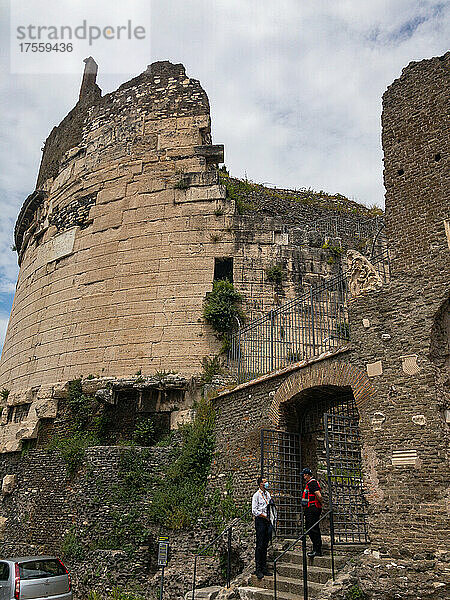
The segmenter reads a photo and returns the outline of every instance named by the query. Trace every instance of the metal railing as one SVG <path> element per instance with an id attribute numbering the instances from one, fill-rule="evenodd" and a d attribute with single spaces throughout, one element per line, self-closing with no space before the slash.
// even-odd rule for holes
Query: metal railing
<path id="1" fill-rule="evenodd" d="M 380 216 L 370 217 L 369 218 L 360 216 L 343 214 L 341 215 L 330 215 L 310 222 L 306 227 L 310 230 L 317 231 L 325 235 L 330 235 L 338 238 L 347 237 L 363 239 L 370 239 L 375 237 L 384 226 L 384 218 Z"/>
<path id="2" fill-rule="evenodd" d="M 342 273 L 310 289 L 307 293 L 282 305 L 244 327 L 240 327 L 231 337 L 230 350 L 228 356 L 228 365 L 240 382 L 248 381 L 264 374 L 284 367 L 295 362 L 316 357 L 327 351 L 340 348 L 350 340 L 350 330 L 348 318 L 348 289 L 346 272 Z M 371 259 L 371 263 L 383 283 L 388 281 L 390 277 L 389 253 L 387 249 Z"/>
<path id="3" fill-rule="evenodd" d="M 246 516 L 251 513 L 251 508 L 247 507 L 244 511 L 229 524 L 210 542 L 198 550 L 194 555 L 194 562 L 192 586 L 192 600 L 196 599 L 195 598 L 197 567 L 197 562 L 200 557 L 209 555 L 203 553 L 213 546 L 226 535 L 227 545 L 226 579 L 226 588 L 229 589 L 231 582 L 231 562 L 232 540 L 232 533 L 233 529 L 239 522 L 244 520 Z"/>
<path id="4" fill-rule="evenodd" d="M 308 578 L 307 571 L 308 567 L 307 563 L 306 544 L 306 537 L 311 530 L 324 519 L 329 516 L 330 528 L 330 545 L 331 559 L 332 579 L 335 580 L 334 548 L 334 531 L 333 510 L 330 509 L 315 523 L 307 530 L 303 533 L 280 554 L 274 559 L 274 600 L 277 600 L 277 562 L 301 540 L 302 544 L 302 565 L 303 587 L 303 596 L 304 600 L 308 600 Z"/>

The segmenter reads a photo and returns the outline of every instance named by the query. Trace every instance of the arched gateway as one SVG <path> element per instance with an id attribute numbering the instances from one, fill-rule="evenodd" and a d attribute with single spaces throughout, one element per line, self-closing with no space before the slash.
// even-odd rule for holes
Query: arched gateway
<path id="1" fill-rule="evenodd" d="M 363 491 L 361 444 L 359 426 L 360 411 L 371 399 L 374 389 L 365 373 L 347 363 L 338 362 L 334 363 L 317 363 L 294 373 L 286 379 L 275 394 L 269 412 L 272 428 L 263 429 L 261 435 L 261 471 L 271 480 L 279 505 L 279 533 L 284 536 L 294 536 L 300 533 L 301 495 L 302 485 L 300 471 L 305 466 L 311 467 L 318 476 L 326 502 L 327 508 L 333 507 L 334 515 L 335 541 L 342 543 L 363 543 L 368 541 L 366 518 L 366 503 Z"/>

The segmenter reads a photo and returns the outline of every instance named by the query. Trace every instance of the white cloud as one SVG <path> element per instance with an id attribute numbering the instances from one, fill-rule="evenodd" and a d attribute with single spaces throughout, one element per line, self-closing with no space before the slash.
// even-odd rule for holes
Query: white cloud
<path id="1" fill-rule="evenodd" d="M 0 349 L 3 345 L 3 343 L 5 338 L 8 322 L 8 318 L 0 318 Z"/>

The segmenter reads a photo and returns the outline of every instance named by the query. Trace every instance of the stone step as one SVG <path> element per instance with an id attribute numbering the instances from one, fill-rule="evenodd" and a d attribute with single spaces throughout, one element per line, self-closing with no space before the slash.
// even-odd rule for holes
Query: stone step
<path id="1" fill-rule="evenodd" d="M 278 565 L 282 564 L 291 563 L 302 565 L 302 552 L 294 551 L 289 551 L 278 561 Z M 325 568 L 328 567 L 331 569 L 331 555 L 327 552 L 324 556 L 311 558 L 308 557 L 308 566 L 312 565 Z M 343 566 L 350 558 L 347 554 L 334 554 L 335 568 L 337 569 Z"/>
<path id="2" fill-rule="evenodd" d="M 367 548 L 368 544 L 364 543 L 350 543 L 342 544 L 334 543 L 334 551 L 346 553 L 351 552 L 359 552 Z M 288 547 L 292 544 L 294 540 L 288 539 L 281 540 L 275 540 L 271 546 L 272 550 L 278 552 L 282 551 Z M 322 548 L 325 550 L 330 550 L 331 546 L 330 540 L 329 536 L 322 536 Z M 294 547 L 295 549 L 299 549 L 301 552 L 302 544 L 300 540 Z M 307 541 L 307 545 L 310 546 L 310 541 L 308 536 Z"/>
<path id="3" fill-rule="evenodd" d="M 286 592 L 299 595 L 303 593 L 303 579 L 295 579 L 287 577 L 277 576 L 277 592 Z M 252 574 L 251 582 L 254 587 L 261 588 L 273 591 L 274 585 L 274 580 L 273 576 L 270 577 L 266 576 L 259 581 L 256 576 Z M 319 595 L 324 584 L 308 580 L 308 591 L 310 596 Z"/>
<path id="4" fill-rule="evenodd" d="M 327 582 L 332 576 L 331 569 L 308 565 L 307 572 L 308 581 L 322 583 Z M 302 566 L 291 564 L 282 564 L 277 567 L 277 576 L 286 577 L 297 581 L 302 580 L 303 574 Z"/>
<path id="5" fill-rule="evenodd" d="M 273 590 L 269 589 L 250 587 L 240 587 L 238 588 L 240 600 L 273 600 L 274 596 Z M 299 594 L 277 590 L 277 600 L 301 600 L 303 595 L 299 596 Z M 309 600 L 313 600 L 320 597 L 319 595 L 313 596 L 309 590 L 308 597 Z"/>
<path id="6" fill-rule="evenodd" d="M 273 600 L 273 591 L 261 588 L 249 587 L 238 587 L 239 596 L 240 600 Z M 298 594 L 294 594 L 283 592 L 277 592 L 277 600 L 300 600 Z M 314 600 L 313 598 L 309 598 L 309 600 Z"/>
<path id="7" fill-rule="evenodd" d="M 213 586 L 209 587 L 197 589 L 195 589 L 194 600 L 214 600 L 222 588 L 219 586 Z M 192 590 L 187 592 L 186 592 L 184 596 L 184 600 L 192 600 Z"/>

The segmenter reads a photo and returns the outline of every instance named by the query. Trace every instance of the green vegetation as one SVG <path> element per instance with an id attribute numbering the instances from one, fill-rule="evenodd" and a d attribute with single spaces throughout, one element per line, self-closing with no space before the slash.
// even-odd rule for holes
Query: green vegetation
<path id="1" fill-rule="evenodd" d="M 155 522 L 173 529 L 180 529 L 188 527 L 195 523 L 204 506 L 206 485 L 214 450 L 214 426 L 215 416 L 213 407 L 210 401 L 203 399 L 197 405 L 196 416 L 193 423 L 185 426 L 183 430 L 183 444 L 178 458 L 172 463 L 164 477 L 160 479 L 159 483 L 149 510 L 149 517 Z"/>
<path id="2" fill-rule="evenodd" d="M 329 254 L 328 263 L 329 264 L 334 264 L 338 259 L 339 261 L 344 251 L 341 246 L 336 246 L 329 243 L 331 242 L 327 242 L 322 245 L 322 249 L 323 249 L 327 250 Z"/>
<path id="3" fill-rule="evenodd" d="M 97 536 L 92 545 L 97 549 L 110 550 L 121 549 L 130 556 L 138 547 L 148 543 L 150 533 L 142 524 L 142 509 L 134 507 L 128 507 L 122 511 L 117 510 L 111 513 L 112 523 L 106 535 L 104 533 L 104 525 L 98 537 Z"/>
<path id="4" fill-rule="evenodd" d="M 254 190 L 254 184 L 253 184 L 246 180 L 241 180 L 229 177 L 227 173 L 219 171 L 220 183 L 226 187 L 227 195 L 230 198 L 235 201 L 237 213 L 241 215 L 256 210 L 256 206 L 252 201 L 248 199 L 249 194 Z"/>
<path id="5" fill-rule="evenodd" d="M 361 471 L 344 468 L 340 468 L 336 467 L 333 472 L 333 481 L 338 484 L 350 486 L 353 486 L 362 479 Z"/>
<path id="6" fill-rule="evenodd" d="M 85 449 L 90 446 L 95 445 L 97 441 L 93 435 L 89 433 L 82 433 L 78 432 L 69 437 L 65 437 L 56 438 L 50 442 L 47 448 L 49 451 L 58 450 L 66 464 L 67 473 L 71 478 L 75 475 L 81 466 L 85 455 Z"/>
<path id="7" fill-rule="evenodd" d="M 216 487 L 208 502 L 211 511 L 214 524 L 217 530 L 220 531 L 232 520 L 237 517 L 242 515 L 242 507 L 238 506 L 233 496 L 233 489 L 231 476 L 229 476 L 226 482 L 224 491 Z M 249 511 L 248 520 L 251 520 L 250 509 Z"/>
<path id="8" fill-rule="evenodd" d="M 156 443 L 156 447 L 166 447 L 170 446 L 173 442 L 174 438 L 174 436 L 173 432 L 169 432 L 161 437 L 161 439 Z"/>
<path id="9" fill-rule="evenodd" d="M 214 376 L 223 374 L 223 368 L 221 359 L 219 355 L 211 357 L 205 356 L 202 360 L 202 365 L 203 369 L 202 378 L 205 383 L 211 383 Z"/>
<path id="10" fill-rule="evenodd" d="M 99 411 L 99 403 L 94 397 L 83 394 L 81 379 L 77 379 L 70 382 L 68 388 L 68 403 L 71 414 L 71 429 L 73 434 L 82 433 L 89 430 L 93 438 L 97 438 L 99 441 L 103 440 L 107 433 L 109 422 L 103 412 Z"/>
<path id="11" fill-rule="evenodd" d="M 279 287 L 286 278 L 286 274 L 284 269 L 282 265 L 278 264 L 274 264 L 267 268 L 265 272 L 267 281 L 273 283 Z"/>
<path id="12" fill-rule="evenodd" d="M 379 206 L 373 205 L 369 208 L 337 193 L 333 194 L 322 190 L 316 191 L 310 188 L 301 188 L 297 190 L 290 190 L 267 187 L 250 181 L 246 178 L 242 180 L 230 177 L 227 168 L 220 168 L 219 173 L 220 183 L 226 187 L 228 197 L 235 200 L 237 213 L 242 214 L 258 210 L 261 204 L 271 200 L 284 201 L 309 205 L 340 213 L 345 213 L 359 215 L 367 217 L 372 217 L 385 214 Z"/>
<path id="13" fill-rule="evenodd" d="M 62 553 L 64 558 L 71 560 L 80 561 L 84 559 L 85 553 L 85 549 L 83 545 L 75 532 L 75 525 L 70 530 L 64 537 L 62 545 Z"/>
<path id="14" fill-rule="evenodd" d="M 9 396 L 10 392 L 11 391 L 6 388 L 4 388 L 0 391 L 1 399 L 5 402 L 6 402 Z"/>
<path id="15" fill-rule="evenodd" d="M 77 379 L 70 382 L 68 388 L 68 404 L 71 415 L 69 432 L 67 436 L 54 438 L 47 447 L 48 451 L 59 450 L 65 462 L 69 476 L 74 476 L 82 464 L 86 447 L 103 444 L 107 436 L 110 425 L 110 419 L 100 407 L 98 402 L 94 397 L 83 394 L 81 379 Z"/>
<path id="16" fill-rule="evenodd" d="M 118 473 L 119 483 L 113 486 L 112 491 L 112 495 L 116 500 L 125 502 L 136 501 L 146 494 L 149 488 L 155 482 L 155 477 L 148 470 L 146 464 L 146 460 L 148 456 L 148 450 L 138 451 L 131 449 L 127 449 L 121 453 L 118 466 Z"/>
<path id="17" fill-rule="evenodd" d="M 87 600 L 148 600 L 148 595 L 138 592 L 124 591 L 117 587 L 115 587 L 109 592 L 105 594 L 101 594 L 96 591 L 89 591 L 87 598 Z"/>
<path id="18" fill-rule="evenodd" d="M 154 444 L 156 436 L 155 426 L 152 419 L 147 417 L 141 417 L 136 424 L 135 429 L 133 435 L 133 440 L 137 445 L 144 446 L 150 446 Z"/>
<path id="19" fill-rule="evenodd" d="M 176 375 L 177 373 L 177 371 L 171 370 L 162 370 L 160 371 L 156 371 L 154 376 L 158 381 L 162 381 L 163 379 L 169 375 Z"/>
<path id="20" fill-rule="evenodd" d="M 242 320 L 245 318 L 240 305 L 243 300 L 242 295 L 236 291 L 232 283 L 227 280 L 214 281 L 212 292 L 208 293 L 206 299 L 203 312 L 204 318 L 213 328 L 216 331 L 218 339 L 223 341 L 222 352 L 226 352 L 228 348 L 229 342 L 228 336 L 234 325 L 237 319 Z"/>
<path id="21" fill-rule="evenodd" d="M 353 585 L 348 591 L 346 595 L 346 600 L 364 600 L 366 599 L 366 595 L 364 593 L 358 585 Z"/>

